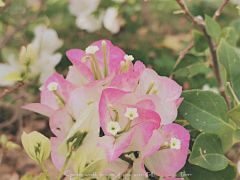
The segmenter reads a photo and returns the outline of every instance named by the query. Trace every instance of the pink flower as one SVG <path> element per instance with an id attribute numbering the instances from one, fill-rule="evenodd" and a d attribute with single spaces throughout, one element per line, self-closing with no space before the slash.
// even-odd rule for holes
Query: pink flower
<path id="1" fill-rule="evenodd" d="M 158 114 L 153 111 L 155 107 L 152 101 L 146 100 L 144 102 L 138 101 L 137 96 L 133 93 L 120 90 L 112 88 L 108 88 L 102 91 L 101 99 L 99 105 L 99 109 L 100 123 L 103 130 L 105 136 L 101 137 L 99 141 L 99 146 L 103 146 L 106 151 L 108 161 L 113 162 L 127 149 L 127 151 L 138 151 L 146 146 L 153 133 L 153 129 L 159 129 L 161 120 Z M 133 117 L 135 118 L 128 118 Z"/>

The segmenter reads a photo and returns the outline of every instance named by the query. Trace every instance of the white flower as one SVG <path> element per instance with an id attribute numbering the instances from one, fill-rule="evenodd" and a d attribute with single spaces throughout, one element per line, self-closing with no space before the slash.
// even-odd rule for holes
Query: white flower
<path id="1" fill-rule="evenodd" d="M 134 59 L 135 58 L 131 55 L 125 55 L 124 58 L 126 61 L 133 61 Z"/>
<path id="2" fill-rule="evenodd" d="M 97 46 L 88 46 L 85 51 L 86 54 L 95 54 L 99 49 L 99 47 Z"/>
<path id="3" fill-rule="evenodd" d="M 181 147 L 181 141 L 179 139 L 175 138 L 171 138 L 170 143 L 171 143 L 170 147 L 172 148 L 170 149 L 180 149 Z"/>
<path id="4" fill-rule="evenodd" d="M 120 21 L 117 16 L 118 16 L 118 12 L 117 9 L 113 7 L 109 7 L 106 11 L 103 22 L 105 28 L 111 32 L 111 33 L 115 34 L 119 32 L 120 30 Z"/>
<path id="5" fill-rule="evenodd" d="M 39 52 L 39 57 L 41 54 L 41 52 L 52 54 L 63 45 L 63 41 L 59 39 L 56 31 L 52 29 L 46 29 L 48 28 L 44 25 L 42 24 L 35 27 L 34 32 L 35 37 L 33 41 L 32 40 L 33 47 L 37 50 L 35 51 Z"/>
<path id="6" fill-rule="evenodd" d="M 132 120 L 137 117 L 139 116 L 137 112 L 137 108 L 127 108 L 126 112 L 125 112 L 124 116 L 130 118 L 128 119 Z"/>
<path id="7" fill-rule="evenodd" d="M 115 122 L 109 122 L 107 128 L 107 132 L 115 136 L 117 133 L 118 132 L 121 130 L 119 123 Z"/>
<path id="8" fill-rule="evenodd" d="M 205 90 L 209 90 L 218 94 L 219 94 L 219 91 L 217 87 L 212 87 L 212 88 L 207 84 L 205 84 L 202 89 Z"/>
<path id="9" fill-rule="evenodd" d="M 47 89 L 50 91 L 57 90 L 58 84 L 57 82 L 52 82 L 48 84 Z"/>
<path id="10" fill-rule="evenodd" d="M 85 17 L 89 15 L 94 12 L 97 8 L 101 0 L 70 0 L 69 9 L 71 14 L 75 15 L 76 17 L 81 16 L 85 16 Z"/>
<path id="11" fill-rule="evenodd" d="M 83 16 L 81 15 L 77 17 L 76 22 L 76 26 L 81 29 L 85 30 L 90 33 L 100 30 L 102 27 L 102 22 L 104 17 L 104 13 L 102 12 L 97 18 L 96 16 L 92 14 L 93 15 Z"/>

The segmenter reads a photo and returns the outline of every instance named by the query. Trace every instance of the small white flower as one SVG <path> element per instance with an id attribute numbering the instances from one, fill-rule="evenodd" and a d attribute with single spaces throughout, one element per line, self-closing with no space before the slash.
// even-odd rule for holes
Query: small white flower
<path id="1" fill-rule="evenodd" d="M 125 55 L 124 58 L 126 61 L 133 61 L 134 59 L 135 58 L 131 55 Z"/>
<path id="2" fill-rule="evenodd" d="M 48 90 L 50 91 L 57 90 L 58 83 L 56 82 L 51 82 L 47 87 Z"/>
<path id="3" fill-rule="evenodd" d="M 137 108 L 127 108 L 126 113 L 125 112 L 124 116 L 130 118 L 130 120 L 132 120 L 137 117 L 139 116 L 137 112 Z"/>
<path id="4" fill-rule="evenodd" d="M 115 136 L 117 133 L 118 132 L 121 130 L 119 123 L 115 122 L 109 122 L 107 128 L 107 132 Z"/>
<path id="5" fill-rule="evenodd" d="M 90 46 L 86 48 L 85 53 L 88 54 L 95 54 L 99 49 L 99 47 L 97 46 Z"/>
<path id="6" fill-rule="evenodd" d="M 181 147 L 181 141 L 179 139 L 175 138 L 171 138 L 170 143 L 171 143 L 170 147 L 171 145 L 171 149 L 180 149 Z"/>

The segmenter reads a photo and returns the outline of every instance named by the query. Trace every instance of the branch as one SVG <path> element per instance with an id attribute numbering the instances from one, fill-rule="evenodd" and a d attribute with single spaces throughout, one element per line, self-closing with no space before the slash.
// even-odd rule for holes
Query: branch
<path id="1" fill-rule="evenodd" d="M 194 46 L 194 42 L 192 41 L 189 45 L 188 47 L 187 45 L 187 48 L 180 52 L 179 56 L 173 68 L 173 69 L 176 68 L 176 67 L 185 56 Z M 173 75 L 171 74 L 169 78 L 172 79 L 173 79 Z"/>
<path id="2" fill-rule="evenodd" d="M 230 0 L 223 0 L 223 2 L 219 8 L 215 13 L 213 17 L 214 21 L 215 20 L 220 16 L 222 11 L 224 7 L 229 1 Z"/>
<path id="3" fill-rule="evenodd" d="M 175 1 L 179 4 L 183 11 L 189 18 L 193 23 L 193 25 L 198 25 L 201 29 L 209 46 L 212 57 L 213 62 L 214 66 L 214 70 L 215 74 L 219 87 L 221 94 L 225 100 L 227 104 L 229 111 L 231 108 L 231 104 L 230 99 L 227 94 L 225 88 L 225 86 L 222 79 L 220 71 L 220 66 L 217 57 L 216 49 L 214 44 L 211 38 L 207 33 L 205 27 L 205 23 L 201 16 L 194 17 L 188 10 L 188 9 L 184 1 L 185 0 L 177 0 Z M 224 7 L 223 5 L 222 9 Z"/>
<path id="4" fill-rule="evenodd" d="M 35 21 L 35 20 L 38 16 L 42 10 L 43 6 L 43 4 L 48 0 L 41 0 L 41 2 L 40 6 L 38 10 L 29 20 L 29 21 L 24 20 L 20 20 L 20 22 L 16 28 L 9 33 L 5 35 L 3 40 L 0 43 L 0 49 L 4 47 L 13 37 L 18 31 L 22 30 L 22 29 L 30 24 Z"/>
<path id="5" fill-rule="evenodd" d="M 8 94 L 9 94 L 17 89 L 21 87 L 25 84 L 23 81 L 20 81 L 16 86 L 9 90 L 7 89 L 0 95 L 0 99 L 4 97 Z"/>

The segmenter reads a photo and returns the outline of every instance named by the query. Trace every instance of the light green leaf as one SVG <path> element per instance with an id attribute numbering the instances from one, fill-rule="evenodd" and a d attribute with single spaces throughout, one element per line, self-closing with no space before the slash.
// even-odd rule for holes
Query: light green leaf
<path id="1" fill-rule="evenodd" d="M 192 165 L 188 163 L 187 163 L 185 167 L 186 174 L 189 174 L 188 178 L 191 180 L 235 180 L 236 178 L 237 173 L 237 169 L 235 164 L 230 164 L 224 169 L 220 171 L 210 171 L 206 169 L 202 168 L 198 166 Z"/>
<path id="2" fill-rule="evenodd" d="M 13 72 L 9 74 L 2 80 L 5 81 L 22 81 L 23 79 L 20 74 L 21 73 L 15 72 Z"/>
<path id="3" fill-rule="evenodd" d="M 240 105 L 237 106 L 228 112 L 227 113 L 226 115 L 230 118 L 240 127 Z"/>
<path id="4" fill-rule="evenodd" d="M 34 180 L 32 176 L 28 173 L 24 175 L 20 180 Z"/>
<path id="5" fill-rule="evenodd" d="M 202 52 L 204 51 L 208 48 L 208 44 L 204 36 L 201 32 L 195 30 L 191 31 L 193 32 L 194 41 L 194 45 L 195 49 L 197 52 Z"/>
<path id="6" fill-rule="evenodd" d="M 38 56 L 38 55 L 32 44 L 29 44 L 27 47 L 27 48 L 23 46 L 20 53 L 19 58 L 19 64 L 23 66 L 31 66 L 35 64 L 37 60 Z"/>
<path id="7" fill-rule="evenodd" d="M 81 150 L 74 156 L 73 161 L 73 168 L 75 173 L 81 174 L 83 171 L 87 162 L 87 149 L 83 149 Z"/>
<path id="8" fill-rule="evenodd" d="M 192 152 L 189 158 L 189 163 L 208 169 L 212 171 L 219 171 L 225 169 L 228 165 L 228 161 L 226 157 L 224 156 L 222 148 L 221 140 L 218 135 L 217 135 L 210 133 L 201 133 L 196 139 L 193 146 Z"/>
<path id="9" fill-rule="evenodd" d="M 227 81 L 230 82 L 233 89 L 239 100 L 240 98 L 240 70 L 239 72 L 240 66 L 240 60 L 238 56 L 232 46 L 231 46 L 223 39 L 221 39 L 221 41 L 217 49 L 217 55 L 220 62 L 224 67 L 226 69 L 227 75 Z"/>
<path id="10" fill-rule="evenodd" d="M 205 68 L 209 66 L 208 65 L 206 62 L 202 62 L 195 56 L 191 54 L 189 54 L 185 56 L 180 62 L 173 70 L 171 74 L 177 75 L 179 76 L 186 77 L 190 78 L 196 75 L 201 72 L 201 68 Z"/>
<path id="11" fill-rule="evenodd" d="M 209 16 L 207 15 L 205 15 L 205 27 L 208 35 L 211 36 L 217 43 L 219 40 L 219 38 L 221 34 L 221 28 L 219 24 Z"/>
<path id="12" fill-rule="evenodd" d="M 240 129 L 238 129 L 234 131 L 233 136 L 233 143 L 240 142 Z"/>
<path id="13" fill-rule="evenodd" d="M 7 141 L 7 138 L 5 134 L 2 134 L 0 138 L 0 142 L 4 147 Z"/>
<path id="14" fill-rule="evenodd" d="M 230 27 L 227 27 L 222 30 L 221 38 L 225 39 L 227 43 L 228 43 L 233 46 L 236 46 L 237 40 L 238 35 L 236 33 L 234 28 Z"/>
<path id="15" fill-rule="evenodd" d="M 36 176 L 35 180 L 47 180 L 47 179 L 46 175 L 42 173 L 43 174 L 40 174 L 37 178 Z"/>
<path id="16" fill-rule="evenodd" d="M 14 149 L 21 150 L 21 147 L 17 144 L 11 141 L 7 141 L 6 145 L 4 146 L 8 149 Z"/>
<path id="17" fill-rule="evenodd" d="M 225 100 L 219 95 L 211 91 L 193 90 L 189 90 L 191 91 L 184 91 L 181 96 L 185 98 L 184 99 L 179 108 L 179 111 L 182 116 L 188 121 L 191 126 L 199 130 L 201 130 L 207 132 L 212 132 L 217 130 L 223 126 L 225 125 L 230 127 L 231 129 L 235 130 L 235 126 L 234 128 L 230 123 L 229 125 L 229 121 L 225 115 L 227 112 L 227 106 Z"/>
<path id="18" fill-rule="evenodd" d="M 0 1 L 0 7 L 4 7 L 5 5 L 5 3 L 1 0 Z"/>

